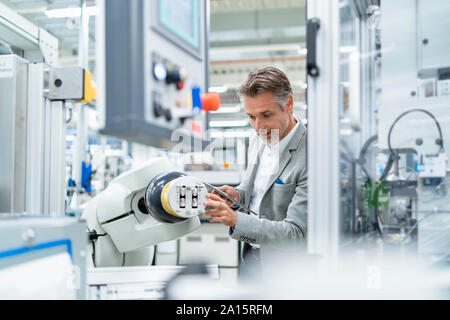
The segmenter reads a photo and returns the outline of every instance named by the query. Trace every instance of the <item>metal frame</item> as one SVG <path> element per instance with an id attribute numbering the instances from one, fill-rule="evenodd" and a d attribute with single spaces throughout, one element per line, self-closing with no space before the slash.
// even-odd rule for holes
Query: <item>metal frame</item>
<path id="1" fill-rule="evenodd" d="M 45 62 L 52 65 L 56 65 L 58 62 L 58 39 L 43 29 L 35 25 L 0 2 L 0 38 L 15 47 L 23 51 L 23 57 L 34 62 Z"/>
<path id="2" fill-rule="evenodd" d="M 77 131 L 72 162 L 72 179 L 74 180 L 76 187 L 75 194 L 71 201 L 71 208 L 77 210 L 81 203 L 81 198 L 82 188 L 81 184 L 82 178 L 82 162 L 86 160 L 86 154 L 88 143 L 88 126 L 86 116 L 87 112 L 85 104 L 80 104 L 77 109 L 77 114 L 76 133 Z M 81 18 L 80 16 L 81 26 L 79 31 L 78 65 L 86 69 L 89 67 L 88 59 L 89 51 L 89 16 L 86 14 L 87 0 L 81 0 L 80 4 L 81 12 Z"/>
<path id="3" fill-rule="evenodd" d="M 27 132 L 27 103 L 26 99 L 27 87 L 27 61 L 14 55 L 1 55 L 0 60 L 0 142 L 2 146 L 0 153 L 0 166 L 3 172 L 0 176 L 0 212 L 23 212 L 25 209 L 25 204 L 26 194 L 24 188 L 26 181 L 26 162 L 27 152 L 26 148 Z"/>
<path id="4" fill-rule="evenodd" d="M 30 214 L 36 214 L 65 215 L 65 132 L 66 128 L 65 117 L 65 104 L 60 101 L 53 102 L 44 97 L 44 86 L 43 88 L 45 73 L 51 72 L 51 67 L 41 63 L 41 64 L 28 64 L 28 122 L 27 127 L 28 131 L 27 144 L 27 182 L 26 184 L 27 196 L 26 212 Z"/>
<path id="5" fill-rule="evenodd" d="M 369 81 L 361 81 L 360 88 L 361 95 L 360 99 L 362 108 L 361 113 L 361 122 L 363 129 L 361 132 L 361 144 L 368 140 L 372 136 L 378 133 L 376 109 L 376 97 L 377 93 L 376 82 L 376 63 L 377 55 L 375 39 L 376 39 L 375 32 L 375 26 L 371 27 L 367 25 L 367 17 L 361 17 L 359 27 L 360 25 L 359 42 L 360 49 L 363 54 L 361 59 L 360 76 L 361 79 L 366 79 Z M 366 168 L 371 173 L 375 175 L 376 166 L 375 159 L 367 159 L 368 161 Z M 365 29 L 364 26 L 368 26 Z"/>
<path id="6" fill-rule="evenodd" d="M 31 214 L 38 214 L 44 211 L 43 198 L 44 190 L 44 150 L 42 138 L 44 132 L 45 120 L 45 104 L 42 96 L 43 88 L 43 83 L 41 75 L 43 71 L 42 65 L 36 64 L 29 64 L 28 69 L 28 104 L 34 106 L 29 108 L 28 113 L 28 135 L 27 139 L 28 143 L 27 172 L 27 182 L 26 186 L 27 198 L 27 211 Z"/>
<path id="7" fill-rule="evenodd" d="M 338 86 L 339 76 L 339 0 L 307 0 L 307 19 L 318 18 L 321 24 L 317 34 L 317 63 L 322 72 L 319 77 L 308 76 L 308 151 L 308 173 L 309 177 L 308 198 L 308 253 L 322 256 L 333 260 L 337 259 L 339 234 L 339 119 L 339 111 L 337 105 L 339 98 Z"/>
<path id="8" fill-rule="evenodd" d="M 51 67 L 42 63 L 31 63 L 14 55 L 6 55 L 1 57 L 0 61 L 12 61 L 14 66 L 11 74 L 1 78 L 0 91 L 5 92 L 1 103 L 2 111 L 2 130 L 3 148 L 0 154 L 0 161 L 5 172 L 0 182 L 3 195 L 0 210 L 6 212 L 21 213 L 25 212 L 31 215 L 65 215 L 65 131 L 66 127 L 65 118 L 65 104 L 61 101 L 51 101 L 45 97 L 44 80 L 46 73 L 51 73 Z"/>
<path id="9" fill-rule="evenodd" d="M 210 44 L 210 36 L 209 32 L 210 28 L 210 1 L 205 1 L 205 43 L 204 47 L 205 75 L 205 90 L 209 92 L 210 80 L 210 56 L 209 52 Z M 203 118 L 203 127 L 205 130 L 204 139 L 210 140 L 209 123 L 210 117 L 210 113 L 206 112 L 205 116 Z"/>
<path id="10" fill-rule="evenodd" d="M 58 61 L 58 40 L 43 29 L 30 22 L 4 5 L 0 3 L 0 33 L 4 41 L 18 49 L 26 60 L 27 76 L 23 83 L 16 83 L 14 90 L 18 90 L 19 85 L 23 90 L 24 101 L 20 104 L 24 106 L 26 130 L 22 130 L 24 135 L 24 140 L 12 142 L 24 149 L 23 162 L 24 168 L 18 169 L 21 165 L 15 160 L 14 170 L 21 170 L 26 179 L 16 179 L 13 184 L 15 189 L 12 201 L 23 201 L 23 205 L 11 208 L 10 212 L 27 212 L 27 214 L 36 215 L 48 214 L 55 215 L 65 215 L 64 201 L 65 197 L 65 108 L 63 102 L 52 102 L 44 97 L 45 93 L 44 82 L 46 72 L 50 72 L 51 67 L 41 61 L 56 65 Z M 28 62 L 41 62 L 36 64 Z"/>
<path id="11" fill-rule="evenodd" d="M 338 0 L 309 0 L 307 10 L 308 19 L 316 18 L 320 20 L 320 28 L 317 34 L 317 64 L 321 71 L 318 77 L 308 77 L 308 171 L 309 177 L 308 200 L 308 252 L 334 261 L 338 259 L 340 248 L 346 241 L 342 232 L 342 215 L 340 203 L 341 194 L 340 189 L 340 132 L 339 87 L 341 67 L 340 36 L 341 32 L 340 15 L 340 5 Z M 370 79 L 374 83 L 375 73 L 372 67 L 374 57 L 370 55 L 376 50 L 372 30 L 364 26 L 367 17 L 364 8 L 376 1 L 370 1 L 366 3 L 356 0 L 351 2 L 356 18 L 356 50 L 364 55 L 355 55 L 361 65 L 354 70 L 353 81 L 359 91 L 354 97 L 352 102 L 359 108 L 352 116 L 354 124 L 352 128 L 354 139 L 355 150 L 359 150 L 363 142 L 377 132 L 375 111 L 371 107 L 375 102 L 375 90 L 373 86 L 367 87 L 358 79 Z M 369 170 L 375 175 L 375 164 L 373 160 L 369 165 Z M 353 182 L 357 171 L 353 170 Z M 353 203 L 353 210 L 356 210 L 356 203 Z M 357 194 L 353 194 L 354 202 Z"/>

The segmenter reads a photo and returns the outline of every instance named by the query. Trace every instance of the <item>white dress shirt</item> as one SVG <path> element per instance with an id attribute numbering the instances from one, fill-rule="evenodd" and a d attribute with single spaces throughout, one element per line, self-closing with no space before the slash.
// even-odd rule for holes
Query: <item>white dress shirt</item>
<path id="1" fill-rule="evenodd" d="M 278 143 L 272 146 L 266 143 L 260 158 L 251 195 L 249 207 L 252 211 L 259 213 L 260 206 L 264 193 L 268 186 L 270 177 L 279 171 L 280 157 L 289 142 L 292 138 L 294 133 L 299 125 L 299 120 L 294 114 L 294 119 L 296 120 L 296 124 L 284 138 Z M 260 244 L 251 244 L 254 248 L 258 248 Z M 259 141 L 264 144 L 261 139 Z"/>

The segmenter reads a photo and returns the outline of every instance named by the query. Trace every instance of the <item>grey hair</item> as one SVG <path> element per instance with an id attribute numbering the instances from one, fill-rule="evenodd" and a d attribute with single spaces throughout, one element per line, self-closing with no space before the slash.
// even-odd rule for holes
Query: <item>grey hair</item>
<path id="1" fill-rule="evenodd" d="M 293 94 L 292 88 L 288 78 L 282 71 L 274 67 L 265 67 L 250 73 L 246 81 L 240 88 L 237 95 L 242 99 L 245 97 L 254 97 L 261 93 L 270 92 L 273 94 L 275 102 L 284 110 L 289 100 L 289 96 Z"/>

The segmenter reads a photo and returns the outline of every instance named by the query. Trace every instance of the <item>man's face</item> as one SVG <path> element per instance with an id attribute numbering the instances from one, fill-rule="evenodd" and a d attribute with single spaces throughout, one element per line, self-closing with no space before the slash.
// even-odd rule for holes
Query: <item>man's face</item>
<path id="1" fill-rule="evenodd" d="M 273 94 L 270 92 L 263 92 L 254 97 L 244 97 L 243 101 L 245 110 L 250 120 L 251 125 L 262 140 L 268 143 L 275 143 L 282 139 L 286 136 L 288 128 L 292 119 L 292 115 L 293 101 L 291 96 L 284 110 L 275 102 Z"/>

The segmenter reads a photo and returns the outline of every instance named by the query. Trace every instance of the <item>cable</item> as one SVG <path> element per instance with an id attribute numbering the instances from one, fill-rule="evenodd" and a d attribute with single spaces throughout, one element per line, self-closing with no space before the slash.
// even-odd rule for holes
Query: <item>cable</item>
<path id="1" fill-rule="evenodd" d="M 69 119 L 66 119 L 66 124 L 70 123 L 72 119 L 73 115 L 73 111 L 72 108 L 68 108 L 69 112 L 70 116 L 69 114 Z"/>
<path id="2" fill-rule="evenodd" d="M 92 255 L 93 266 L 96 267 L 95 258 L 96 254 L 95 253 L 95 245 L 94 241 L 91 241 L 93 250 Z"/>
<path id="3" fill-rule="evenodd" d="M 358 164 L 363 172 L 365 174 L 366 178 L 370 179 L 370 175 L 369 175 L 367 170 L 364 165 L 365 161 L 364 157 L 369 147 L 373 142 L 378 140 L 378 135 L 373 135 L 364 143 L 360 151 L 359 155 L 357 159 L 352 159 L 354 158 L 350 155 L 343 152 L 341 152 L 341 155 L 343 159 L 353 164 Z"/>
<path id="4" fill-rule="evenodd" d="M 381 237 L 383 237 L 383 234 L 381 230 L 379 221 L 378 208 L 374 208 L 374 216 L 375 220 L 374 225 L 375 230 L 378 232 Z"/>
<path id="5" fill-rule="evenodd" d="M 364 164 L 365 162 L 364 157 L 371 143 L 378 140 L 378 136 L 377 134 L 372 136 L 366 141 L 361 149 L 359 156 L 357 160 L 359 163 Z"/>
<path id="6" fill-rule="evenodd" d="M 98 238 L 102 236 L 106 236 L 108 234 L 98 234 L 96 230 L 95 229 L 91 231 L 88 228 L 88 238 L 90 242 L 91 240 L 92 246 L 92 259 L 94 267 L 96 267 L 95 258 L 96 255 L 95 250 L 95 242 Z"/>
<path id="7" fill-rule="evenodd" d="M 157 249 L 157 245 L 154 245 L 154 252 L 152 261 L 151 265 L 154 266 L 152 265 L 156 265 L 156 261 Z"/>
<path id="8" fill-rule="evenodd" d="M 394 160 L 398 160 L 399 156 L 395 154 L 392 148 L 391 141 L 391 135 L 394 127 L 397 122 L 404 116 L 409 113 L 416 112 L 422 112 L 426 114 L 432 118 L 436 125 L 439 132 L 440 138 L 436 140 L 436 143 L 440 145 L 440 149 L 439 149 L 438 153 L 444 149 L 443 144 L 443 137 L 441 127 L 438 121 L 434 115 L 425 109 L 421 109 L 417 108 L 418 109 L 413 109 L 405 111 L 396 118 L 390 127 L 388 135 L 388 146 L 390 153 L 389 157 L 384 170 L 380 178 L 380 182 L 381 181 L 385 180 L 388 174 L 392 167 Z"/>
<path id="9" fill-rule="evenodd" d="M 96 230 L 94 229 L 93 231 L 89 231 L 88 229 L 88 233 L 89 239 L 90 241 L 94 241 L 98 239 L 98 238 L 102 236 L 106 236 L 108 234 L 104 233 L 106 234 L 98 234 Z"/>
<path id="10" fill-rule="evenodd" d="M 390 153 L 389 157 L 382 174 L 379 180 L 381 181 L 385 180 L 388 175 L 388 174 L 391 169 L 395 159 L 395 157 L 399 157 L 391 154 Z"/>
<path id="11" fill-rule="evenodd" d="M 396 119 L 392 124 L 389 130 L 388 137 L 388 144 L 389 150 L 395 161 L 399 155 L 395 155 L 391 145 L 391 134 L 394 127 L 397 122 L 404 116 L 409 113 L 416 112 L 422 112 L 426 114 L 431 117 L 434 121 L 438 129 L 440 137 L 436 142 L 440 147 L 438 153 L 444 148 L 443 145 L 443 137 L 441 128 L 439 123 L 433 114 L 426 110 L 417 108 L 418 109 L 414 109 L 408 110 L 399 115 Z"/>
<path id="12" fill-rule="evenodd" d="M 367 171 L 362 163 L 360 163 L 358 159 L 355 160 L 351 158 L 351 155 L 349 155 L 343 152 L 339 153 L 341 154 L 342 159 L 352 164 L 358 164 L 362 170 L 366 177 L 366 178 L 370 179 L 370 177 Z"/>

